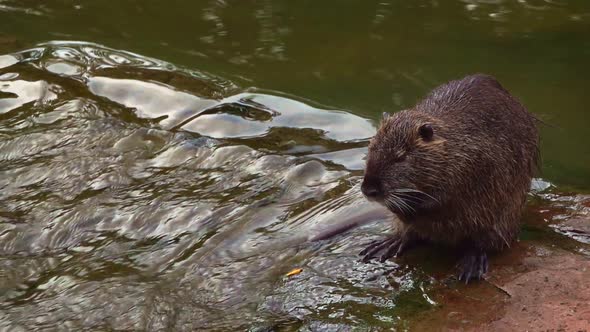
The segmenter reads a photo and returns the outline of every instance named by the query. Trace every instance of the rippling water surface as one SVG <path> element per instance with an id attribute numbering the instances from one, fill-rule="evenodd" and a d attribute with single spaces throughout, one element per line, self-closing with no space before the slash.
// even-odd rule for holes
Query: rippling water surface
<path id="1" fill-rule="evenodd" d="M 418 252 L 415 260 L 362 264 L 356 254 L 370 241 L 390 231 L 389 214 L 362 199 L 358 189 L 368 139 L 374 134 L 380 112 L 407 108 L 434 85 L 476 70 L 494 73 L 539 116 L 558 128 L 543 128 L 544 178 L 537 181 L 528 215 L 537 216 L 551 206 L 565 210 L 544 219 L 546 225 L 568 216 L 589 213 L 571 196 L 554 193 L 560 189 L 590 190 L 590 149 L 585 138 L 585 102 L 588 74 L 590 6 L 586 2 L 520 1 L 450 1 L 446 5 L 431 1 L 342 4 L 331 1 L 293 3 L 280 1 L 241 2 L 207 1 L 166 5 L 131 1 L 116 8 L 112 1 L 72 2 L 0 1 L 0 134 L 0 327 L 8 329 L 87 330 L 134 329 L 141 330 L 345 330 L 351 327 L 404 329 L 412 326 L 415 315 L 438 307 L 430 295 L 453 275 L 450 255 Z M 359 221 L 363 226 L 325 240 L 314 241 L 328 228 Z M 304 268 L 296 277 L 285 276 L 293 268 Z M 542 232 L 555 233 L 543 223 Z"/>

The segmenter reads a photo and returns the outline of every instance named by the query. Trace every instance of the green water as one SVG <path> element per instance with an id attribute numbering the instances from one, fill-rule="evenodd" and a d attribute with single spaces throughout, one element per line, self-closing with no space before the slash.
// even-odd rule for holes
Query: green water
<path id="1" fill-rule="evenodd" d="M 0 1 L 0 105 L 0 327 L 30 329 L 120 329 L 227 330 L 277 327 L 285 330 L 405 327 L 412 325 L 412 313 L 434 307 L 422 297 L 433 281 L 427 272 L 393 262 L 361 264 L 356 255 L 366 243 L 389 229 L 387 223 L 373 224 L 321 244 L 274 245 L 297 236 L 311 234 L 333 215 L 344 217 L 366 206 L 357 189 L 365 146 L 382 112 L 393 112 L 409 107 L 436 85 L 477 71 L 493 74 L 537 116 L 552 125 L 542 127 L 543 178 L 559 190 L 590 191 L 590 146 L 588 138 L 587 92 L 590 85 L 590 3 L 586 1 L 229 1 Z M 295 267 L 304 267 L 302 275 L 288 280 L 283 275 Z M 393 275 L 376 277 L 393 269 Z"/>
<path id="2" fill-rule="evenodd" d="M 375 119 L 383 111 L 394 111 L 410 106 L 431 88 L 445 81 L 473 72 L 486 72 L 496 76 L 535 113 L 561 129 L 543 129 L 544 177 L 557 183 L 587 190 L 590 186 L 590 150 L 585 130 L 590 122 L 585 105 L 590 73 L 590 18 L 590 5 L 585 0 L 556 2 L 536 0 L 523 2 L 501 1 L 395 1 L 385 2 L 363 1 L 178 1 L 164 5 L 156 1 L 125 1 L 115 4 L 111 1 L 49 1 L 40 6 L 35 1 L 4 1 L 0 31 L 25 46 L 52 40 L 76 40 L 93 42 L 162 59 L 187 68 L 206 71 L 233 81 L 243 86 L 281 91 Z M 11 45 L 7 48 L 12 51 L 19 49 Z"/>

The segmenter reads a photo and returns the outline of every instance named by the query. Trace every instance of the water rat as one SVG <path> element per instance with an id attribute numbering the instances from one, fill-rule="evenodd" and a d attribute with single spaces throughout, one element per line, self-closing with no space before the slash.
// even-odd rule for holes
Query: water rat
<path id="1" fill-rule="evenodd" d="M 361 187 L 362 192 L 368 199 L 380 202 L 399 217 L 399 223 L 395 235 L 371 244 L 361 253 L 366 261 L 381 253 L 381 261 L 400 254 L 415 240 L 424 240 L 458 247 L 464 255 L 460 262 L 459 280 L 480 279 L 488 270 L 487 253 L 508 248 L 517 237 L 521 216 L 532 178 L 538 167 L 539 153 L 539 138 L 534 116 L 493 77 L 481 73 L 446 83 L 436 88 L 412 108 L 384 117 L 378 131 L 369 144 L 364 177 Z"/>

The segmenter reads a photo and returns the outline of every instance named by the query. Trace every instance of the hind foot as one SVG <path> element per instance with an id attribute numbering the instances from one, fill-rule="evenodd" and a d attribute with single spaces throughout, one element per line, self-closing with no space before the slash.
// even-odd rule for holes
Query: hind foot
<path id="1" fill-rule="evenodd" d="M 369 246 L 359 253 L 359 255 L 365 256 L 362 258 L 362 262 L 367 262 L 376 257 L 378 253 L 383 252 L 380 257 L 380 262 L 383 262 L 388 259 L 392 257 L 398 257 L 402 255 L 404 251 L 408 248 L 410 242 L 407 237 L 402 235 L 397 234 L 387 238 L 374 241 Z"/>
<path id="2" fill-rule="evenodd" d="M 458 265 L 460 272 L 458 276 L 459 281 L 463 281 L 467 284 L 471 279 L 481 280 L 483 276 L 488 270 L 488 263 L 487 254 L 482 251 L 471 251 L 463 256 Z"/>

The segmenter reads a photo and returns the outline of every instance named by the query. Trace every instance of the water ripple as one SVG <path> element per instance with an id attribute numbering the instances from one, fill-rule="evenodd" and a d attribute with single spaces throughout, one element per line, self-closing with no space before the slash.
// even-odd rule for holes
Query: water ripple
<path id="1" fill-rule="evenodd" d="M 384 264 L 360 264 L 357 254 L 368 241 L 390 231 L 391 223 L 365 224 L 392 218 L 384 209 L 363 199 L 358 188 L 367 141 L 375 133 L 375 125 L 365 118 L 286 95 L 245 88 L 205 72 L 183 69 L 159 60 L 94 44 L 75 42 L 53 42 L 0 58 L 0 327 L 10 329 L 104 329 L 241 330 L 270 323 L 289 325 L 328 316 L 349 327 L 367 312 L 376 323 L 392 323 L 384 313 L 395 309 L 398 294 L 415 294 L 424 308 L 430 308 L 427 286 L 434 282 L 423 271 L 410 269 L 392 262 Z M 305 271 L 297 278 L 285 278 L 285 272 L 300 266 Z M 538 188 L 541 196 L 550 185 Z"/>

